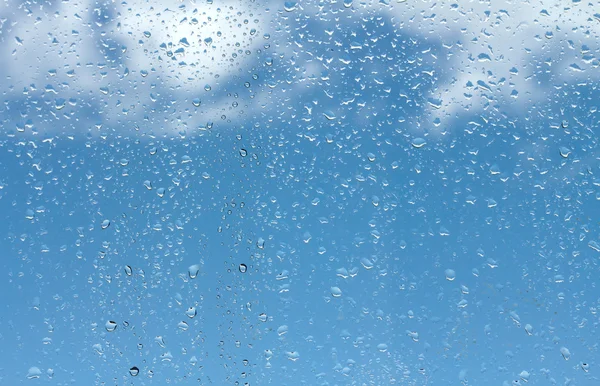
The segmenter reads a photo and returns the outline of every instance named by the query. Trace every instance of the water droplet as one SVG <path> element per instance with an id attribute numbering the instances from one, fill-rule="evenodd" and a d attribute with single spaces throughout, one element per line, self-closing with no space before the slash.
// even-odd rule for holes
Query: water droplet
<path id="1" fill-rule="evenodd" d="M 456 275 L 455 271 L 451 269 L 446 269 L 445 272 L 445 276 L 448 281 L 453 281 L 455 279 Z"/>
<path id="2" fill-rule="evenodd" d="M 115 331 L 117 327 L 117 323 L 114 321 L 110 320 L 106 322 L 105 327 L 106 331 L 111 332 Z"/>
<path id="3" fill-rule="evenodd" d="M 526 324 L 524 328 L 525 328 L 526 333 L 530 336 L 533 334 L 533 326 L 530 324 Z"/>
<path id="4" fill-rule="evenodd" d="M 161 198 L 163 198 L 165 194 L 165 188 L 158 188 L 157 191 L 157 195 Z"/>
<path id="5" fill-rule="evenodd" d="M 197 314 L 197 311 L 196 307 L 190 306 L 186 312 L 185 311 L 186 315 L 190 318 L 194 318 Z"/>
<path id="6" fill-rule="evenodd" d="M 149 180 L 145 180 L 143 183 L 143 184 L 148 190 L 152 190 L 152 185 L 150 181 Z"/>
<path id="7" fill-rule="evenodd" d="M 25 213 L 25 218 L 29 220 L 33 220 L 35 218 L 35 214 L 33 210 L 29 209 L 27 209 Z"/>
<path id="8" fill-rule="evenodd" d="M 341 297 L 342 293 L 341 289 L 338 287 L 331 287 L 331 295 L 334 297 Z"/>
<path id="9" fill-rule="evenodd" d="M 352 0 L 344 0 L 343 3 L 344 7 L 346 8 L 350 8 L 352 6 L 353 2 Z"/>
<path id="10" fill-rule="evenodd" d="M 261 313 L 258 318 L 260 322 L 266 322 L 268 318 L 266 313 Z"/>
<path id="11" fill-rule="evenodd" d="M 211 86 L 208 84 L 207 83 L 204 87 L 205 91 L 207 91 L 207 92 L 211 90 Z M 210 40 L 209 45 L 211 41 L 212 43 L 212 39 L 210 38 L 206 39 L 205 38 L 205 43 L 208 40 Z"/>
<path id="12" fill-rule="evenodd" d="M 265 240 L 261 237 L 259 237 L 256 243 L 257 248 L 262 249 L 264 249 L 265 244 Z"/>
<path id="13" fill-rule="evenodd" d="M 126 265 L 125 268 L 125 272 L 127 276 L 131 276 L 132 274 L 132 267 L 128 265 Z"/>
<path id="14" fill-rule="evenodd" d="M 110 220 L 106 219 L 102 221 L 101 226 L 102 229 L 107 229 L 110 225 Z"/>
<path id="15" fill-rule="evenodd" d="M 368 270 L 372 269 L 374 265 L 372 261 L 366 258 L 362 258 L 360 261 L 362 266 L 366 269 Z"/>
<path id="16" fill-rule="evenodd" d="M 336 119 L 336 115 L 330 110 L 326 110 L 328 111 L 323 112 L 323 114 L 327 120 L 332 120 Z"/>
<path id="17" fill-rule="evenodd" d="M 37 367 L 30 367 L 27 374 L 27 379 L 35 379 L 40 378 L 40 377 L 42 374 L 41 370 Z"/>
<path id="18" fill-rule="evenodd" d="M 584 372 L 588 372 L 589 370 L 589 364 L 584 362 L 585 363 L 581 363 L 581 367 Z"/>
<path id="19" fill-rule="evenodd" d="M 200 265 L 198 264 L 193 264 L 195 265 L 191 265 L 188 269 L 188 274 L 191 279 L 195 279 L 198 275 L 200 270 Z"/>
<path id="20" fill-rule="evenodd" d="M 561 347 L 560 349 L 560 353 L 561 353 L 564 359 L 568 361 L 570 358 L 571 353 L 570 352 L 566 347 Z"/>
<path id="21" fill-rule="evenodd" d="M 242 264 L 239 265 L 239 271 L 242 273 L 246 273 L 247 271 L 247 265 L 242 263 Z"/>
<path id="22" fill-rule="evenodd" d="M 284 4 L 284 7 L 285 11 L 290 12 L 294 11 L 296 8 L 296 2 L 288 1 L 287 0 Z"/>
<path id="23" fill-rule="evenodd" d="M 288 326 L 286 325 L 282 325 L 277 329 L 277 333 L 280 337 L 288 332 Z"/>
<path id="24" fill-rule="evenodd" d="M 129 372 L 132 377 L 133 376 L 137 376 L 139 373 L 139 368 L 135 366 L 134 366 L 129 369 Z"/>
<path id="25" fill-rule="evenodd" d="M 201 100 L 198 98 L 194 98 L 192 101 L 193 106 L 198 107 L 201 105 Z"/>
<path id="26" fill-rule="evenodd" d="M 296 351 L 288 351 L 290 352 L 286 352 L 286 355 L 289 360 L 293 361 L 297 361 L 300 357 L 299 353 Z"/>
<path id="27" fill-rule="evenodd" d="M 564 158 L 568 158 L 571 152 L 571 150 L 569 148 L 562 146 L 559 149 L 560 155 Z"/>
<path id="28" fill-rule="evenodd" d="M 184 321 L 182 321 L 178 323 L 178 328 L 184 331 L 186 331 L 189 327 L 188 323 Z"/>
<path id="29" fill-rule="evenodd" d="M 240 156 L 245 157 L 247 156 L 247 150 L 242 148 L 239 152 Z"/>
<path id="30" fill-rule="evenodd" d="M 414 148 L 422 148 L 426 143 L 425 139 L 421 138 L 414 138 L 411 143 Z"/>
<path id="31" fill-rule="evenodd" d="M 387 344 L 383 343 L 381 343 L 377 345 L 377 349 L 381 352 L 386 352 L 388 347 Z"/>

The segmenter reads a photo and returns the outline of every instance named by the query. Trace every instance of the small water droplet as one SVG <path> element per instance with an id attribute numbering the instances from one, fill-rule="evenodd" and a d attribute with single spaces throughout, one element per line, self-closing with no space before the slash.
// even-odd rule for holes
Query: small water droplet
<path id="1" fill-rule="evenodd" d="M 564 158 L 568 158 L 571 152 L 571 150 L 569 148 L 562 146 L 559 149 L 560 155 Z"/>
<path id="2" fill-rule="evenodd" d="M 126 275 L 128 276 L 132 276 L 132 267 L 128 265 L 126 265 L 124 270 L 125 270 Z"/>
<path id="3" fill-rule="evenodd" d="M 106 322 L 105 327 L 106 331 L 110 332 L 114 332 L 115 331 L 117 327 L 117 323 L 114 321 L 110 320 Z"/>
<path id="4" fill-rule="evenodd" d="M 261 313 L 258 318 L 260 322 L 266 322 L 268 318 L 266 313 Z"/>
<path id="5" fill-rule="evenodd" d="M 570 352 L 566 347 L 561 347 L 560 350 L 560 352 L 564 359 L 568 361 L 570 358 L 571 353 Z"/>
<path id="6" fill-rule="evenodd" d="M 194 318 L 197 314 L 197 311 L 196 307 L 190 306 L 186 312 L 185 311 L 186 315 L 190 318 Z"/>
<path id="7" fill-rule="evenodd" d="M 450 269 L 446 269 L 445 272 L 445 276 L 448 281 L 452 281 L 455 280 L 456 274 L 454 270 Z"/>
<path id="8" fill-rule="evenodd" d="M 362 266 L 366 269 L 368 270 L 372 269 L 374 265 L 372 261 L 366 258 L 362 258 L 360 261 Z"/>
<path id="9" fill-rule="evenodd" d="M 247 150 L 242 148 L 243 149 L 240 149 L 239 153 L 242 157 L 246 157 L 247 155 Z"/>
<path id="10" fill-rule="evenodd" d="M 425 139 L 418 137 L 420 138 L 414 138 L 411 143 L 414 148 L 422 148 L 426 143 Z"/>
<path id="11" fill-rule="evenodd" d="M 247 271 L 247 265 L 242 263 L 242 264 L 239 265 L 239 271 L 242 273 L 246 273 Z"/>
<path id="12" fill-rule="evenodd" d="M 330 110 L 326 110 L 328 111 L 323 112 L 323 114 L 327 120 L 332 120 L 336 119 L 336 115 Z"/>
<path id="13" fill-rule="evenodd" d="M 129 372 L 132 377 L 133 376 L 137 376 L 139 373 L 139 368 L 135 366 L 134 366 L 129 369 Z"/>
<path id="14" fill-rule="evenodd" d="M 387 344 L 383 343 L 381 343 L 377 345 L 377 349 L 381 352 L 386 352 L 388 347 Z"/>
<path id="15" fill-rule="evenodd" d="M 195 265 L 191 265 L 188 269 L 188 274 L 191 279 L 195 279 L 198 275 L 200 270 L 200 265 L 198 264 L 193 264 Z"/>
<path id="16" fill-rule="evenodd" d="M 145 180 L 143 183 L 143 184 L 148 190 L 152 190 L 152 184 L 149 180 Z"/>
<path id="17" fill-rule="evenodd" d="M 201 105 L 201 100 L 198 98 L 194 98 L 192 101 L 193 106 L 198 107 Z"/>
<path id="18" fill-rule="evenodd" d="M 157 191 L 157 195 L 161 198 L 163 198 L 165 194 L 165 188 L 158 188 Z"/>
<path id="19" fill-rule="evenodd" d="M 342 293 L 341 289 L 338 287 L 331 287 L 330 292 L 331 290 L 331 295 L 334 297 L 341 297 Z"/>
<path id="20" fill-rule="evenodd" d="M 40 377 L 42 374 L 41 370 L 37 367 L 30 367 L 27 374 L 27 379 L 35 379 L 40 378 Z"/>
<path id="21" fill-rule="evenodd" d="M 107 229 L 110 225 L 110 220 L 106 219 L 102 221 L 101 226 L 102 229 Z"/>
<path id="22" fill-rule="evenodd" d="M 588 372 L 589 370 L 589 364 L 584 362 L 585 363 L 581 363 L 581 367 L 584 372 Z"/>
<path id="23" fill-rule="evenodd" d="M 294 11 L 296 9 L 297 3 L 295 2 L 290 1 L 286 1 L 284 4 L 284 7 L 285 11 L 290 12 Z"/>

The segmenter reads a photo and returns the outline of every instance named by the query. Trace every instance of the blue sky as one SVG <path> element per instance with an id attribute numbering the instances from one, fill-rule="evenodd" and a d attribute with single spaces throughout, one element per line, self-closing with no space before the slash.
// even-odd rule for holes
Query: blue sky
<path id="1" fill-rule="evenodd" d="M 12 3 L 0 7 L 2 55 L 0 178 L 2 319 L 1 384 L 160 384 L 403 385 L 520 384 L 595 385 L 598 359 L 598 220 L 597 81 L 598 23 L 593 4 L 553 2 L 522 4 L 393 2 L 295 3 L 153 3 L 135 2 L 99 6 L 86 2 L 41 5 Z M 199 267 L 198 277 L 188 275 L 191 266 Z"/>

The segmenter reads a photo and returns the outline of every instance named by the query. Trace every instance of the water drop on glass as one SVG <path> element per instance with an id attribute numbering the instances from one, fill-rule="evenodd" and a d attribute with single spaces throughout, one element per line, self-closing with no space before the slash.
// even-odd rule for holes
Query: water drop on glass
<path id="1" fill-rule="evenodd" d="M 101 226 L 102 229 L 107 229 L 110 225 L 110 220 L 106 219 L 102 221 Z"/>
<path id="2" fill-rule="evenodd" d="M 35 379 L 40 378 L 41 374 L 42 374 L 41 370 L 37 367 L 30 367 L 27 374 L 27 378 L 30 379 Z"/>
<path id="3" fill-rule="evenodd" d="M 559 149 L 560 155 L 564 158 L 568 158 L 571 152 L 571 150 L 569 148 L 562 146 Z"/>
<path id="4" fill-rule="evenodd" d="M 242 264 L 239 265 L 239 272 L 244 273 L 248 272 L 247 271 L 247 265 L 242 263 Z"/>
<path id="5" fill-rule="evenodd" d="M 328 110 L 323 113 L 323 114 L 327 120 L 332 120 L 336 119 L 336 116 L 332 111 Z"/>
<path id="6" fill-rule="evenodd" d="M 362 266 L 366 269 L 368 270 L 372 269 L 374 265 L 372 261 L 366 258 L 362 258 L 360 261 Z"/>
<path id="7" fill-rule="evenodd" d="M 117 323 L 114 321 L 110 320 L 105 323 L 105 327 L 106 331 L 111 332 L 115 331 L 117 327 Z"/>
<path id="8" fill-rule="evenodd" d="M 287 0 L 284 4 L 284 7 L 285 11 L 290 12 L 294 11 L 296 8 L 296 2 L 288 1 Z"/>
<path id="9" fill-rule="evenodd" d="M 341 297 L 342 293 L 341 289 L 338 287 L 331 287 L 330 292 L 331 290 L 331 295 L 334 297 Z"/>
<path id="10" fill-rule="evenodd" d="M 133 376 L 137 376 L 139 373 L 139 368 L 135 366 L 134 366 L 129 369 L 129 372 L 132 377 Z"/>
<path id="11" fill-rule="evenodd" d="M 581 363 L 581 367 L 584 372 L 588 372 L 589 370 L 589 364 L 584 362 L 585 363 Z"/>
<path id="12" fill-rule="evenodd" d="M 422 148 L 426 143 L 425 139 L 421 138 L 414 138 L 411 143 L 414 148 Z"/>
<path id="13" fill-rule="evenodd" d="M 451 269 L 446 269 L 445 272 L 445 276 L 448 281 L 453 281 L 455 279 L 456 275 L 455 271 Z"/>
<path id="14" fill-rule="evenodd" d="M 192 101 L 193 106 L 198 107 L 201 105 L 201 100 L 198 98 L 194 98 Z"/>
<path id="15" fill-rule="evenodd" d="M 128 265 L 126 265 L 125 268 L 125 272 L 127 276 L 131 276 L 132 274 L 132 267 Z"/>
<path id="16" fill-rule="evenodd" d="M 261 313 L 258 318 L 260 322 L 265 322 L 267 321 L 267 317 L 266 313 Z"/>
<path id="17" fill-rule="evenodd" d="M 240 156 L 245 157 L 247 156 L 247 150 L 242 148 L 242 149 L 239 150 L 239 152 Z"/>
<path id="18" fill-rule="evenodd" d="M 188 274 L 191 279 L 195 279 L 198 275 L 200 270 L 200 265 L 198 264 L 193 264 L 195 265 L 191 265 L 188 269 Z"/>
<path id="19" fill-rule="evenodd" d="M 564 359 L 568 361 L 570 358 L 571 353 L 570 352 L 566 347 L 561 347 L 560 350 L 560 352 Z"/>
<path id="20" fill-rule="evenodd" d="M 194 306 L 190 307 L 189 307 L 187 311 L 185 312 L 186 314 L 189 318 L 193 318 L 197 315 L 197 311 L 196 307 L 192 307 Z"/>
<path id="21" fill-rule="evenodd" d="M 150 181 L 149 180 L 145 180 L 143 183 L 143 184 L 148 190 L 152 190 L 152 185 Z"/>

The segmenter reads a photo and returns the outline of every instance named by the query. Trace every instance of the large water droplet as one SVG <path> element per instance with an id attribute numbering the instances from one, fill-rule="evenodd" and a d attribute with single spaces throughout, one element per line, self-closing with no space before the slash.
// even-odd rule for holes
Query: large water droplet
<path id="1" fill-rule="evenodd" d="M 331 287 L 331 295 L 334 297 L 341 297 L 342 293 L 341 289 L 338 287 Z"/>
<path id="2" fill-rule="evenodd" d="M 559 149 L 560 155 L 564 158 L 568 158 L 571 152 L 571 150 L 569 148 L 562 146 Z"/>
<path id="3" fill-rule="evenodd" d="M 290 12 L 294 11 L 296 9 L 297 3 L 292 1 L 287 1 L 284 3 L 284 7 L 285 11 Z"/>
<path id="4" fill-rule="evenodd" d="M 110 225 L 110 220 L 106 219 L 102 221 L 101 226 L 102 229 L 107 229 Z"/>
<path id="5" fill-rule="evenodd" d="M 132 274 L 132 267 L 128 265 L 126 265 L 124 271 L 125 269 L 125 272 L 127 276 L 131 276 Z"/>
<path id="6" fill-rule="evenodd" d="M 239 265 L 239 270 L 242 274 L 243 273 L 247 272 L 247 265 L 242 263 L 242 264 Z"/>
<path id="7" fill-rule="evenodd" d="M 324 112 L 323 113 L 323 114 L 327 120 L 332 120 L 336 119 L 336 116 L 332 111 L 328 110 Z"/>
<path id="8" fill-rule="evenodd" d="M 200 265 L 198 264 L 193 264 L 195 265 L 191 265 L 188 269 L 188 274 L 191 279 L 195 279 L 198 275 L 200 270 Z"/>
<path id="9" fill-rule="evenodd" d="M 105 323 L 105 327 L 106 331 L 111 332 L 115 331 L 117 327 L 117 323 L 114 321 L 110 320 Z"/>
<path id="10" fill-rule="evenodd" d="M 190 318 L 194 318 L 197 314 L 197 311 L 196 307 L 190 306 L 186 312 L 185 311 L 186 315 Z"/>
<path id="11" fill-rule="evenodd" d="M 139 368 L 135 366 L 134 366 L 129 369 L 129 372 L 132 377 L 133 376 L 137 376 L 139 373 Z"/>
<path id="12" fill-rule="evenodd" d="M 30 367 L 27 374 L 27 378 L 30 379 L 35 379 L 40 378 L 40 377 L 42 374 L 41 370 L 37 367 Z"/>
<path id="13" fill-rule="evenodd" d="M 421 138 L 414 138 L 411 143 L 414 148 L 422 148 L 426 143 L 425 139 Z"/>
<path id="14" fill-rule="evenodd" d="M 366 258 L 362 258 L 360 262 L 363 267 L 368 270 L 372 269 L 374 265 L 372 261 Z"/>
<path id="15" fill-rule="evenodd" d="M 266 322 L 268 318 L 266 313 L 261 313 L 258 318 L 260 322 Z"/>
<path id="16" fill-rule="evenodd" d="M 456 275 L 455 271 L 451 269 L 446 269 L 445 272 L 445 276 L 448 281 L 453 281 L 455 279 Z"/>

